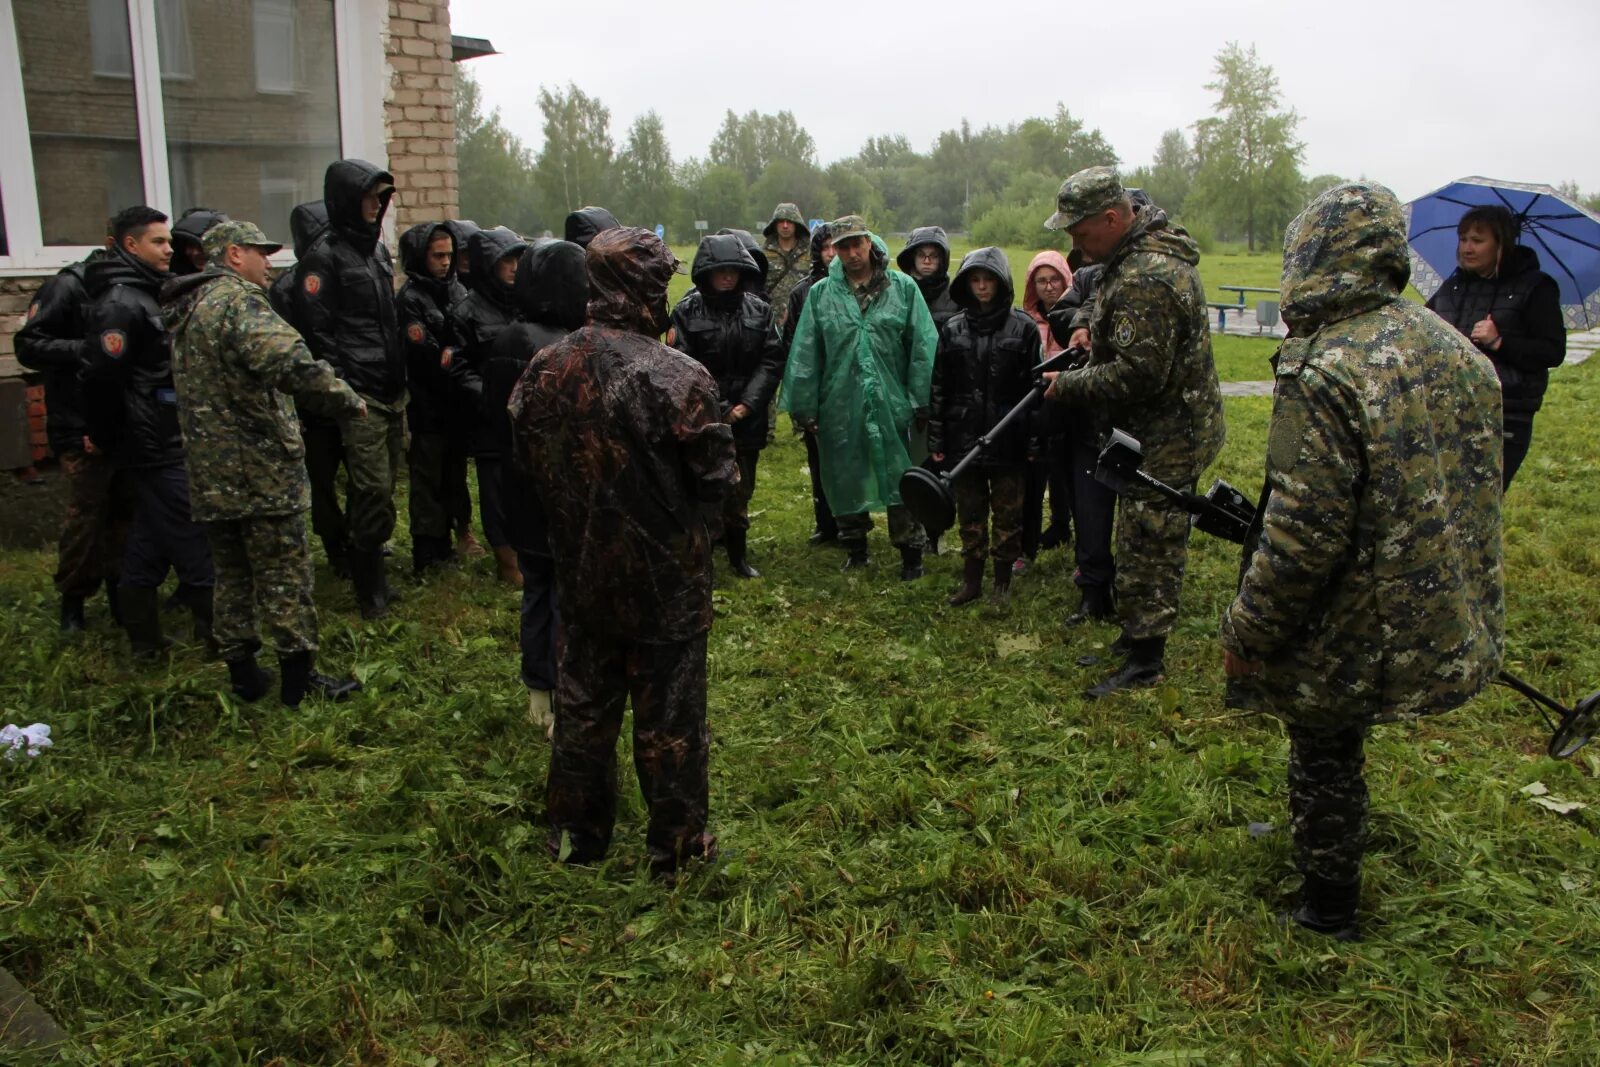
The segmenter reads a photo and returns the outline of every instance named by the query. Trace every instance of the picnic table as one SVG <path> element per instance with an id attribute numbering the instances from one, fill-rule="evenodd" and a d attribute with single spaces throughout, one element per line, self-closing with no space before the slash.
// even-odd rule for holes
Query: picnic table
<path id="1" fill-rule="evenodd" d="M 1245 296 L 1247 292 L 1278 294 L 1279 290 L 1275 288 L 1256 287 L 1237 285 L 1219 285 L 1218 289 L 1237 293 L 1237 302 L 1209 302 L 1208 306 L 1218 311 L 1218 331 L 1223 332 L 1226 328 L 1226 316 L 1229 311 L 1236 311 L 1242 314 L 1246 309 Z"/>

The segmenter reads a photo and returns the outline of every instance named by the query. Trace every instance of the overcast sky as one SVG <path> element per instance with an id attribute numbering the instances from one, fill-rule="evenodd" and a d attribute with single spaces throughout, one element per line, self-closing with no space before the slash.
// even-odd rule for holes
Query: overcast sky
<path id="1" fill-rule="evenodd" d="M 1406 200 L 1467 174 L 1552 184 L 1574 179 L 1587 193 L 1600 192 L 1600 1 L 1526 0 L 1514 3 L 1349 0 L 1336 4 L 1249 0 L 1214 4 L 1151 0 L 1095 9 L 1094 4 L 952 0 L 767 3 L 748 0 L 680 0 L 672 4 L 611 0 L 533 4 L 488 0 L 451 0 L 452 32 L 491 40 L 501 54 L 467 64 L 510 129 L 536 152 L 542 141 L 537 89 L 574 83 L 610 108 L 613 138 L 620 148 L 632 119 L 653 107 L 663 118 L 675 161 L 704 154 L 726 110 L 791 111 L 815 139 L 821 164 L 854 154 L 869 135 L 901 133 L 925 153 L 940 131 L 967 119 L 976 127 L 1053 114 L 1058 100 L 1089 127 L 1099 127 L 1128 168 L 1149 162 L 1164 129 L 1189 126 L 1209 113 L 1215 96 L 1206 90 L 1216 52 L 1231 39 L 1249 45 L 1277 72 L 1284 102 L 1300 112 L 1306 175 L 1329 173 L 1383 181 Z"/>

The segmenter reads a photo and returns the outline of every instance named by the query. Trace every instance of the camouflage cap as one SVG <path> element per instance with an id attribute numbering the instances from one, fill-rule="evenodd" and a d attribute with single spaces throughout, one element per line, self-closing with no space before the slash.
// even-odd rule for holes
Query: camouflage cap
<path id="1" fill-rule="evenodd" d="M 1095 166 L 1078 171 L 1063 182 L 1057 197 L 1057 210 L 1044 224 L 1046 228 L 1061 230 L 1067 229 L 1089 216 L 1111 207 L 1128 197 L 1113 167 Z"/>
<path id="2" fill-rule="evenodd" d="M 848 215 L 835 220 L 828 224 L 832 241 L 837 244 L 854 237 L 871 237 L 871 233 L 864 218 L 859 215 Z"/>
<path id="3" fill-rule="evenodd" d="M 251 222 L 240 220 L 232 220 L 216 224 L 206 231 L 203 238 L 203 248 L 208 259 L 215 259 L 230 245 L 248 246 L 260 248 L 269 255 L 280 250 L 282 245 L 268 239 L 261 229 Z"/>

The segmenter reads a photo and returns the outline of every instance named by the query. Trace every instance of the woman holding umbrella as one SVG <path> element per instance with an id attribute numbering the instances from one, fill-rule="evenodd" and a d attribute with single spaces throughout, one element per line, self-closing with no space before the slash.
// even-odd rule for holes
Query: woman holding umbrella
<path id="1" fill-rule="evenodd" d="M 1542 270 L 1535 250 L 1516 243 L 1520 228 L 1516 215 L 1501 205 L 1470 207 L 1457 224 L 1457 269 L 1427 302 L 1427 306 L 1466 336 L 1491 359 L 1501 380 L 1504 417 L 1504 454 L 1503 485 L 1508 488 L 1529 448 L 1534 418 L 1548 385 L 1548 370 L 1561 365 L 1565 357 L 1566 335 L 1557 282 Z"/>

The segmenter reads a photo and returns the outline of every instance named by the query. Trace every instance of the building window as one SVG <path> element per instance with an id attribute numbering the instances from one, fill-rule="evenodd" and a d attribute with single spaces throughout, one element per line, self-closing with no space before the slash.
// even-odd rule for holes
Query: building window
<path id="1" fill-rule="evenodd" d="M 93 70 L 98 77 L 132 77 L 132 51 L 128 25 L 128 0 L 87 0 Z M 169 78 L 188 78 L 193 76 L 193 54 L 188 32 L 185 4 L 188 0 L 154 0 L 157 29 L 157 52 L 162 76 Z"/>
<path id="2" fill-rule="evenodd" d="M 299 87 L 295 33 L 294 0 L 253 0 L 254 55 L 256 87 L 260 93 L 285 93 L 294 91 Z"/>

